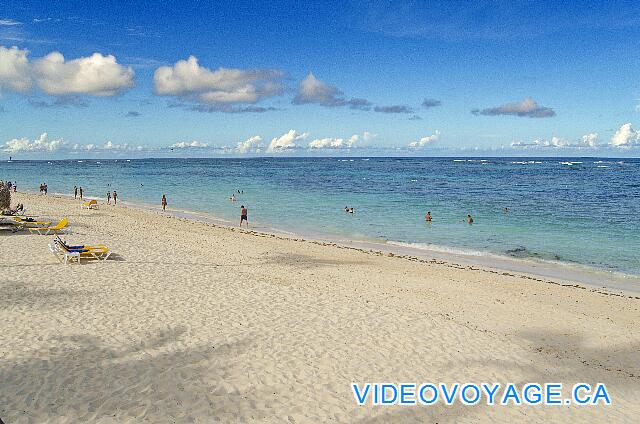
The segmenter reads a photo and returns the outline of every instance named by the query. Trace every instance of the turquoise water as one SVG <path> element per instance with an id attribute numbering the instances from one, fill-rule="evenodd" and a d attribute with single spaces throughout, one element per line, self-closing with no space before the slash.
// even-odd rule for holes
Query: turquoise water
<path id="1" fill-rule="evenodd" d="M 257 158 L 252 159 L 187 159 L 24 161 L 0 162 L 0 179 L 17 181 L 19 190 L 37 191 L 40 182 L 47 182 L 50 193 L 71 194 L 74 185 L 83 186 L 86 196 L 103 198 L 107 190 L 118 190 L 120 200 L 159 204 L 162 194 L 168 195 L 169 207 L 210 213 L 220 218 L 237 221 L 241 203 L 248 207 L 250 221 L 290 231 L 330 235 L 346 239 L 383 241 L 433 249 L 496 254 L 514 257 L 581 264 L 640 276 L 640 159 L 527 159 L 495 158 L 479 159 L 445 158 Z M 238 189 L 245 191 L 235 204 L 227 199 Z M 470 226 L 461 222 L 470 213 L 476 221 Z M 428 209 L 434 222 L 426 224 L 423 217 Z M 354 207 L 357 213 L 345 214 L 344 206 Z"/>

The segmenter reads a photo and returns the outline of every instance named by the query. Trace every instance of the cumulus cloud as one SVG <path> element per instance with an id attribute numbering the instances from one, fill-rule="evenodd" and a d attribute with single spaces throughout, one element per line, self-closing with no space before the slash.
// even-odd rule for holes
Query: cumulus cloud
<path id="1" fill-rule="evenodd" d="M 363 139 L 366 143 L 367 142 L 377 137 L 377 134 L 369 132 L 370 131 L 364 131 L 363 134 Z"/>
<path id="2" fill-rule="evenodd" d="M 588 147 L 597 147 L 598 134 L 596 133 L 590 133 L 582 136 L 582 144 Z"/>
<path id="3" fill-rule="evenodd" d="M 440 131 L 436 130 L 434 134 L 420 138 L 418 141 L 413 141 L 408 144 L 409 149 L 410 148 L 417 148 L 424 147 L 426 146 L 434 143 L 440 139 L 441 133 Z"/>
<path id="4" fill-rule="evenodd" d="M 565 140 L 555 136 L 553 136 L 551 140 L 536 139 L 529 143 L 522 141 L 513 141 L 511 144 L 512 147 L 521 147 L 525 148 L 532 147 L 549 147 L 560 148 L 572 146 L 569 142 Z"/>
<path id="5" fill-rule="evenodd" d="M 178 142 L 171 145 L 169 147 L 173 149 L 174 148 L 180 149 L 197 148 L 204 148 L 208 147 L 208 144 L 200 142 L 201 141 L 193 140 L 195 141 L 187 142 Z"/>
<path id="6" fill-rule="evenodd" d="M 518 148 L 556 148 L 554 149 L 572 148 L 576 149 L 593 148 L 597 147 L 597 143 L 598 133 L 590 133 L 581 137 L 580 141 L 571 141 L 555 136 L 553 136 L 550 140 L 542 139 L 536 139 L 530 142 L 527 142 L 519 140 L 515 140 L 511 143 L 511 147 Z"/>
<path id="7" fill-rule="evenodd" d="M 413 108 L 405 105 L 391 105 L 389 106 L 376 106 L 374 109 L 375 112 L 394 114 L 409 114 L 414 113 Z"/>
<path id="8" fill-rule="evenodd" d="M 30 75 L 30 65 L 27 57 L 28 50 L 19 49 L 16 47 L 6 48 L 0 45 L 0 90 L 7 89 L 14 91 L 25 91 L 31 88 L 32 81 Z"/>
<path id="9" fill-rule="evenodd" d="M 3 147 L 3 151 L 11 153 L 24 152 L 51 151 L 56 151 L 66 143 L 61 139 L 50 140 L 46 132 L 40 135 L 40 137 L 32 141 L 26 138 L 14 139 L 7 141 Z"/>
<path id="10" fill-rule="evenodd" d="M 440 100 L 425 98 L 422 103 L 421 106 L 426 109 L 432 108 L 434 107 L 441 106 L 442 102 Z"/>
<path id="11" fill-rule="evenodd" d="M 67 61 L 60 52 L 52 52 L 41 58 L 30 62 L 28 58 L 28 50 L 18 49 L 17 47 L 7 48 L 0 46 L 0 89 L 9 89 L 15 91 L 28 91 L 34 83 L 47 94 L 58 96 L 81 94 L 86 94 L 98 96 L 110 96 L 133 86 L 134 73 L 132 69 L 118 64 L 115 57 L 111 55 L 104 56 L 98 52 L 90 56 Z"/>
<path id="12" fill-rule="evenodd" d="M 262 137 L 258 135 L 250 137 L 246 140 L 238 142 L 235 151 L 242 154 L 254 151 L 258 152 L 261 148 Z"/>
<path id="13" fill-rule="evenodd" d="M 332 138 L 334 137 L 315 139 L 308 144 L 309 149 L 349 149 L 355 147 L 356 143 L 360 144 L 368 142 L 378 135 L 365 131 L 362 135 L 354 134 L 348 138 Z"/>
<path id="14" fill-rule="evenodd" d="M 303 141 L 308 137 L 309 133 L 299 133 L 295 130 L 292 129 L 279 137 L 273 138 L 268 147 L 266 151 L 271 153 L 275 152 L 279 152 L 298 148 L 297 142 Z"/>
<path id="15" fill-rule="evenodd" d="M 621 126 L 616 132 L 613 136 L 611 140 L 611 146 L 618 148 L 622 148 L 640 145 L 640 132 L 634 130 L 631 123 L 626 123 Z"/>
<path id="16" fill-rule="evenodd" d="M 471 111 L 475 115 L 483 115 L 490 116 L 509 115 L 523 117 L 538 118 L 551 117 L 555 116 L 555 112 L 552 108 L 540 106 L 531 97 L 527 97 L 519 102 L 508 103 L 504 105 L 496 107 L 483 109 L 475 109 Z"/>
<path id="17" fill-rule="evenodd" d="M 96 151 L 123 152 L 140 151 L 144 150 L 144 146 L 133 146 L 126 143 L 118 144 L 120 143 L 113 143 L 112 141 L 108 141 L 101 145 L 93 144 L 74 144 L 72 148 L 73 151 L 89 151 L 87 152 Z"/>
<path id="18" fill-rule="evenodd" d="M 367 99 L 357 98 L 346 99 L 341 91 L 337 87 L 328 84 L 318 79 L 310 72 L 299 84 L 297 93 L 292 102 L 294 104 L 318 104 L 327 107 L 334 107 L 347 106 L 352 109 L 369 110 L 372 105 Z"/>
<path id="19" fill-rule="evenodd" d="M 192 101 L 213 107 L 205 111 L 243 111 L 231 108 L 234 104 L 252 104 L 269 97 L 281 94 L 283 87 L 281 81 L 285 76 L 284 72 L 271 69 L 242 70 L 238 69 L 220 68 L 214 71 L 200 65 L 196 56 L 191 56 L 186 60 L 180 60 L 172 66 L 162 66 L 156 69 L 154 76 L 154 83 L 155 91 L 158 95 L 179 97 L 185 100 Z M 257 110 L 247 110 L 252 112 Z"/>
<path id="20" fill-rule="evenodd" d="M 80 150 L 91 151 L 98 149 L 98 146 L 94 144 L 74 144 L 72 148 L 72 149 L 76 151 Z"/>
<path id="21" fill-rule="evenodd" d="M 33 70 L 34 78 L 39 87 L 48 94 L 57 95 L 80 94 L 88 94 L 98 96 L 110 96 L 133 86 L 134 70 L 130 67 L 125 67 L 117 63 L 116 58 L 112 55 L 104 56 L 98 52 L 90 56 L 67 61 L 61 53 L 53 52 L 33 62 Z"/>

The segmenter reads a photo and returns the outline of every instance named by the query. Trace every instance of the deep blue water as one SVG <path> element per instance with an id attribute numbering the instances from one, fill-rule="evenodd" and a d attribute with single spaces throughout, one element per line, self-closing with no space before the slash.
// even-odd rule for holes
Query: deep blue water
<path id="1" fill-rule="evenodd" d="M 50 192 L 70 194 L 74 185 L 83 186 L 87 196 L 103 197 L 107 190 L 117 189 L 121 200 L 159 204 L 162 193 L 167 195 L 170 207 L 204 212 L 236 221 L 241 203 L 248 207 L 251 221 L 293 231 L 321 233 L 352 239 L 388 241 L 448 249 L 493 253 L 519 257 L 569 262 L 640 275 L 640 159 L 551 159 L 493 158 L 479 159 L 443 158 L 256 158 L 252 159 L 185 159 L 28 161 L 0 162 L 0 179 L 17 180 L 19 190 L 37 191 L 40 182 L 47 182 Z M 245 191 L 234 205 L 227 199 L 238 189 Z M 433 223 L 425 224 L 424 217 L 426 210 L 432 211 Z M 461 222 L 470 213 L 476 221 L 470 226 Z M 344 206 L 354 207 L 357 213 L 345 214 Z"/>

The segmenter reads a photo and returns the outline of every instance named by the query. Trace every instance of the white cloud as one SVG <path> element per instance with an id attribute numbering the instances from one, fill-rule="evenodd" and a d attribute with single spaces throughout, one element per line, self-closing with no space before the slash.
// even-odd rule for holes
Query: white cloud
<path id="1" fill-rule="evenodd" d="M 18 21 L 11 19 L 3 18 L 5 19 L 0 19 L 0 26 L 15 26 L 22 25 L 22 23 Z"/>
<path id="2" fill-rule="evenodd" d="M 144 150 L 144 146 L 133 146 L 126 143 L 119 144 L 108 141 L 101 145 L 97 145 L 92 143 L 88 144 L 75 144 L 71 147 L 73 151 L 114 151 L 123 152 L 140 151 Z"/>
<path id="3" fill-rule="evenodd" d="M 94 144 L 88 144 L 84 145 L 80 144 L 74 144 L 73 148 L 71 149 L 76 150 L 83 150 L 90 151 L 98 149 L 98 148 L 99 147 Z"/>
<path id="4" fill-rule="evenodd" d="M 555 136 L 553 136 L 550 142 L 550 146 L 554 147 L 558 147 L 562 148 L 563 147 L 568 147 L 570 144 L 567 140 L 559 138 Z"/>
<path id="5" fill-rule="evenodd" d="M 592 147 L 597 147 L 598 133 L 590 133 L 582 136 L 582 142 L 585 146 Z"/>
<path id="6" fill-rule="evenodd" d="M 305 140 L 309 134 L 305 132 L 306 133 L 299 133 L 292 129 L 279 137 L 273 138 L 268 147 L 266 152 L 276 152 L 294 149 L 298 147 L 296 142 Z"/>
<path id="7" fill-rule="evenodd" d="M 514 141 L 511 143 L 511 147 L 520 148 L 557 148 L 555 149 L 574 148 L 580 149 L 589 148 L 593 148 L 597 147 L 598 133 L 590 133 L 582 136 L 579 141 L 573 142 L 556 136 L 552 136 L 551 140 L 540 139 L 536 139 L 529 143 L 519 140 Z"/>
<path id="8" fill-rule="evenodd" d="M 372 133 L 368 131 L 364 131 L 363 135 L 363 139 L 366 143 L 367 142 L 377 137 L 377 134 Z"/>
<path id="9" fill-rule="evenodd" d="M 356 134 L 353 135 L 347 139 L 341 138 L 329 138 L 315 139 L 309 143 L 308 147 L 312 149 L 322 149 L 326 148 L 331 149 L 348 149 L 354 147 L 355 143 L 359 142 L 361 139 L 366 141 L 372 138 L 372 134 L 368 132 L 364 132 L 363 136 Z"/>
<path id="10" fill-rule="evenodd" d="M 173 148 L 184 149 L 187 148 L 204 148 L 208 147 L 208 144 L 199 141 L 193 140 L 195 141 L 187 142 L 178 142 L 168 147 Z"/>
<path id="11" fill-rule="evenodd" d="M 143 146 L 132 146 L 127 143 L 117 144 L 119 143 L 114 143 L 111 141 L 107 141 L 101 148 L 102 150 L 115 151 L 130 151 L 139 150 L 137 151 L 143 150 Z"/>
<path id="12" fill-rule="evenodd" d="M 39 138 L 32 141 L 26 138 L 17 139 L 13 139 L 6 142 L 3 148 L 3 151 L 11 153 L 24 152 L 47 151 L 56 151 L 66 143 L 61 139 L 49 140 L 48 134 L 46 132 L 41 134 Z"/>
<path id="13" fill-rule="evenodd" d="M 133 80 L 134 72 L 131 67 L 127 68 L 117 63 L 116 59 L 113 55 L 104 56 L 99 53 L 95 53 L 89 57 L 84 57 L 67 61 L 60 52 L 52 52 L 41 58 L 30 62 L 28 58 L 28 50 L 15 47 L 7 48 L 0 46 L 0 89 L 4 88 L 16 91 L 28 91 L 35 82 L 39 88 L 48 94 L 55 95 L 86 94 L 100 96 L 110 96 L 133 86 Z"/>
<path id="14" fill-rule="evenodd" d="M 365 99 L 353 98 L 348 100 L 341 96 L 343 94 L 337 87 L 328 84 L 316 78 L 310 71 L 309 73 L 299 84 L 297 93 L 293 100 L 293 104 L 306 104 L 313 103 L 328 107 L 348 106 L 352 109 L 356 109 L 367 110 L 371 108 L 371 103 Z"/>
<path id="15" fill-rule="evenodd" d="M 251 151 L 256 151 L 256 152 L 260 151 L 262 139 L 262 136 L 256 135 L 246 140 L 238 142 L 235 151 L 242 154 L 247 153 Z"/>
<path id="16" fill-rule="evenodd" d="M 16 47 L 6 48 L 0 45 L 0 91 L 4 88 L 16 91 L 26 91 L 31 87 L 30 66 L 27 56 L 28 50 L 23 50 Z"/>
<path id="17" fill-rule="evenodd" d="M 312 149 L 333 148 L 337 148 L 346 147 L 345 140 L 341 138 L 325 138 L 321 139 L 315 139 L 309 143 L 308 147 Z"/>
<path id="18" fill-rule="evenodd" d="M 616 132 L 613 136 L 611 140 L 611 144 L 613 147 L 620 148 L 628 147 L 638 145 L 638 141 L 640 140 L 640 134 L 638 131 L 634 130 L 631 123 L 626 123 L 621 126 Z"/>
<path id="19" fill-rule="evenodd" d="M 420 140 L 411 142 L 407 145 L 409 146 L 407 147 L 414 148 L 424 147 L 437 141 L 440 139 L 441 133 L 440 131 L 436 130 L 433 135 L 426 136 L 421 138 Z"/>
<path id="20" fill-rule="evenodd" d="M 133 86 L 134 71 L 131 67 L 127 68 L 117 63 L 116 58 L 111 55 L 104 56 L 98 52 L 90 56 L 67 61 L 61 53 L 53 52 L 33 62 L 33 73 L 35 81 L 42 90 L 49 94 L 56 95 L 79 94 L 87 94 L 99 96 L 110 96 Z"/>
<path id="21" fill-rule="evenodd" d="M 283 88 L 280 81 L 285 76 L 283 72 L 278 70 L 246 70 L 223 68 L 214 71 L 199 65 L 198 60 L 195 56 L 191 56 L 186 60 L 180 60 L 172 66 L 162 66 L 156 69 L 154 76 L 154 84 L 155 90 L 158 95 L 182 97 L 186 99 L 206 104 L 220 105 L 221 106 L 245 103 L 256 103 L 262 99 L 280 94 Z"/>

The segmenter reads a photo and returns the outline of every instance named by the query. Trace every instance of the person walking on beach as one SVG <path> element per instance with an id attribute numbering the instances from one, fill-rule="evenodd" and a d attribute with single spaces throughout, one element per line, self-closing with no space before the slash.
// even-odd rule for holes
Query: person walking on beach
<path id="1" fill-rule="evenodd" d="M 106 196 L 107 200 L 107 204 L 110 204 L 111 196 L 111 192 L 109 191 L 107 191 Z"/>
<path id="2" fill-rule="evenodd" d="M 74 186 L 74 199 L 77 199 L 78 191 L 78 187 L 76 186 Z"/>
<path id="3" fill-rule="evenodd" d="M 244 221 L 246 222 L 246 226 L 248 229 L 248 212 L 244 205 L 242 205 L 241 208 L 240 227 L 242 226 L 242 222 Z"/>
<path id="4" fill-rule="evenodd" d="M 430 211 L 428 211 L 425 216 L 425 221 L 428 222 L 432 222 L 432 217 Z"/>
<path id="5" fill-rule="evenodd" d="M 166 210 L 167 202 L 166 194 L 165 196 L 163 193 L 162 200 L 161 200 L 163 212 Z"/>
<path id="6" fill-rule="evenodd" d="M 46 195 L 48 190 L 48 186 L 45 182 L 43 186 L 44 192 L 45 196 Z"/>
<path id="7" fill-rule="evenodd" d="M 79 189 L 79 194 L 81 201 L 83 198 L 83 189 L 81 186 Z"/>
<path id="8" fill-rule="evenodd" d="M 113 196 L 114 205 L 118 204 L 117 203 L 117 193 L 114 189 L 113 194 L 113 195 L 112 198 Z"/>

